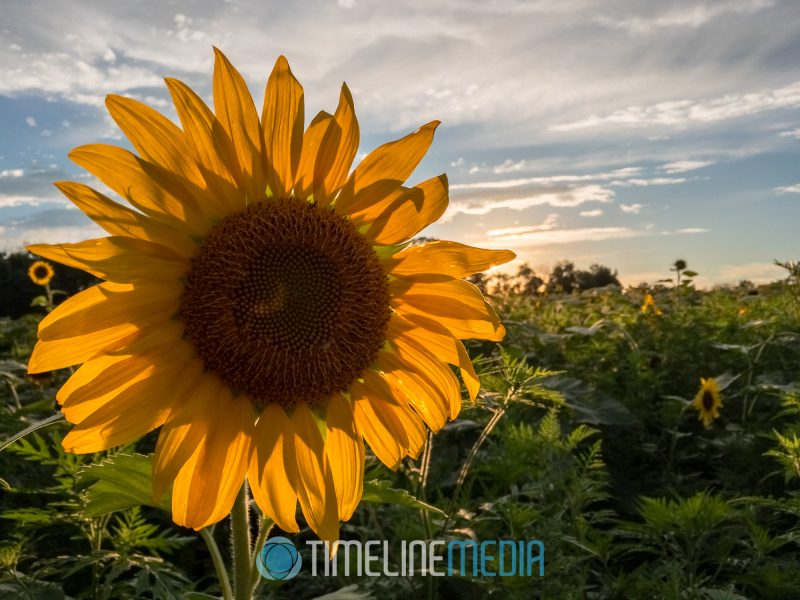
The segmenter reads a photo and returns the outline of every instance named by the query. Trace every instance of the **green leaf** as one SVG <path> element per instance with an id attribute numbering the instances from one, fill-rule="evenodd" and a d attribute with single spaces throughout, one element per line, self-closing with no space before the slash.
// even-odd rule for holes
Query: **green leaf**
<path id="1" fill-rule="evenodd" d="M 624 404 L 585 382 L 575 378 L 559 375 L 546 378 L 541 382 L 544 387 L 560 392 L 566 400 L 566 405 L 573 411 L 576 422 L 597 425 L 631 426 L 637 423 L 637 419 Z"/>
<path id="2" fill-rule="evenodd" d="M 362 500 L 366 502 L 382 504 L 392 504 L 404 506 L 410 508 L 420 509 L 440 514 L 442 516 L 446 516 L 442 510 L 417 499 L 406 491 L 391 488 L 388 481 L 373 480 L 364 482 L 364 488 Z"/>
<path id="3" fill-rule="evenodd" d="M 88 502 L 84 510 L 88 516 L 99 516 L 141 505 L 151 506 L 169 511 L 171 502 L 169 493 L 165 493 L 160 502 L 155 502 L 152 497 L 152 475 L 151 456 L 136 454 L 119 454 L 82 469 L 76 475 L 78 490 L 87 490 Z"/>
<path id="4" fill-rule="evenodd" d="M 693 278 L 699 275 L 698 274 L 698 273 L 694 271 L 688 270 L 684 271 L 683 272 L 683 276 L 689 278 Z"/>

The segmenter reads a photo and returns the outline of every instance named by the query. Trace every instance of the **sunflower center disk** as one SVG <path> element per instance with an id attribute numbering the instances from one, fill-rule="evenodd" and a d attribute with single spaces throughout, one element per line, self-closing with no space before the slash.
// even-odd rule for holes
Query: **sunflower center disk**
<path id="1" fill-rule="evenodd" d="M 704 390 L 702 398 L 702 404 L 705 410 L 709 411 L 713 408 L 714 404 L 714 398 L 711 392 Z"/>
<path id="2" fill-rule="evenodd" d="M 319 403 L 337 391 L 344 391 L 373 362 L 384 341 L 390 312 L 388 285 L 385 274 L 371 246 L 346 219 L 307 202 L 291 198 L 257 203 L 217 224 L 204 241 L 188 275 L 180 311 L 186 326 L 186 337 L 193 342 L 207 370 L 215 372 L 233 389 L 248 394 L 261 409 L 272 401 L 287 406 L 298 401 Z"/>

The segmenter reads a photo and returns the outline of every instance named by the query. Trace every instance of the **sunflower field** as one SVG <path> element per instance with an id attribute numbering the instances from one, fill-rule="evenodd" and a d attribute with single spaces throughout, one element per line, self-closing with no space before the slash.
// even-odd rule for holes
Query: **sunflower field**
<path id="1" fill-rule="evenodd" d="M 503 342 L 467 342 L 482 384 L 474 403 L 464 389 L 461 414 L 428 440 L 418 458 L 405 458 L 393 472 L 367 452 L 362 502 L 338 535 L 345 540 L 385 540 L 398 547 L 403 540 L 538 539 L 545 547 L 542 577 L 453 576 L 449 577 L 338 574 L 316 578 L 304 569 L 291 581 L 253 580 L 255 598 L 542 598 L 795 599 L 800 597 L 800 331 L 800 283 L 796 264 L 787 264 L 785 281 L 699 291 L 688 281 L 622 289 L 615 284 L 567 294 L 532 290 L 526 282 L 506 275 L 481 280 L 508 332 Z M 27 315 L 0 319 L 0 475 L 0 596 L 7 598 L 230 598 L 230 584 L 218 575 L 232 559 L 228 518 L 196 532 L 173 523 L 168 499 L 152 500 L 151 463 L 157 432 L 112 450 L 90 454 L 67 454 L 61 444 L 71 427 L 57 416 L 56 393 L 72 369 L 26 375 L 39 321 L 59 298 L 59 274 L 69 271 L 57 265 L 52 283 L 43 281 Z M 301 518 L 299 533 L 285 533 L 297 542 L 316 537 Z M 267 535 L 263 516 L 250 524 L 252 536 Z M 304 561 L 325 560 L 302 551 Z"/>

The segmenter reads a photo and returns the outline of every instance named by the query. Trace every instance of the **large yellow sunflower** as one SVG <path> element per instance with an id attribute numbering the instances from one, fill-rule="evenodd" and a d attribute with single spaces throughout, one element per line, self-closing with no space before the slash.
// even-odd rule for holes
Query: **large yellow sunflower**
<path id="1" fill-rule="evenodd" d="M 402 186 L 430 146 L 438 121 L 374 150 L 350 173 L 360 139 L 351 94 L 344 85 L 335 114 L 319 113 L 304 131 L 304 91 L 281 56 L 268 80 L 260 118 L 243 78 L 220 51 L 216 51 L 213 85 L 214 112 L 183 82 L 166 79 L 182 128 L 134 99 L 109 95 L 107 109 L 139 154 L 108 145 L 79 146 L 69 156 L 139 210 L 131 209 L 80 183 L 56 183 L 65 195 L 111 235 L 79 243 L 30 246 L 32 252 L 98 276 L 106 281 L 69 299 L 43 320 L 28 371 L 36 373 L 84 363 L 57 393 L 64 415 L 74 426 L 62 444 L 73 453 L 95 452 L 129 442 L 161 426 L 154 458 L 154 495 L 173 485 L 172 507 L 175 523 L 198 529 L 224 518 L 246 477 L 258 506 L 285 531 L 297 531 L 297 501 L 310 527 L 323 539 L 337 539 L 340 520 L 348 520 L 361 498 L 366 441 L 381 461 L 393 469 L 406 456 L 416 457 L 425 439 L 425 425 L 435 432 L 458 414 L 461 405 L 459 383 L 447 362 L 458 367 L 472 399 L 480 383 L 460 339 L 502 340 L 505 330 L 479 290 L 462 278 L 514 258 L 511 251 L 478 249 L 445 240 L 405 248 L 403 244 L 444 213 L 448 200 L 447 178 L 442 174 L 413 187 Z"/>

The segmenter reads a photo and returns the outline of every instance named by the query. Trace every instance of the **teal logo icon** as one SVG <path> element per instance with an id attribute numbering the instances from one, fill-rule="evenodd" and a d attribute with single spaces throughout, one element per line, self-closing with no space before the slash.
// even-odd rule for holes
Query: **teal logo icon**
<path id="1" fill-rule="evenodd" d="M 259 554 L 257 562 L 257 568 L 261 576 L 269 580 L 288 580 L 294 578 L 300 570 L 302 563 L 301 557 L 293 542 L 285 537 L 277 536 L 267 540 Z"/>

